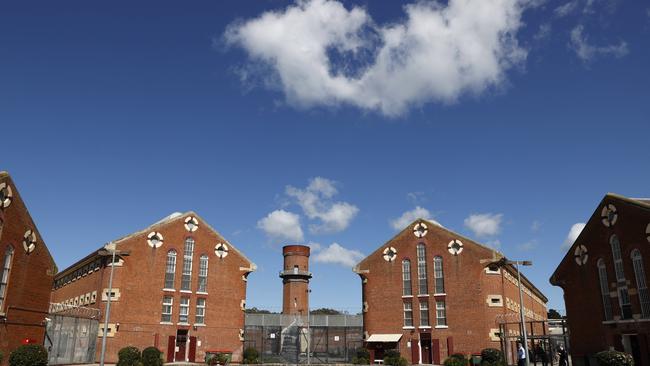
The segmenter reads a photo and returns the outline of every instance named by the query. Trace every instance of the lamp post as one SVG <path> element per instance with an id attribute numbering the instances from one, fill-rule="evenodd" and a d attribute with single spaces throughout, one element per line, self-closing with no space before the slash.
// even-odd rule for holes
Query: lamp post
<path id="1" fill-rule="evenodd" d="M 107 297 L 107 301 L 105 309 L 105 316 L 103 332 L 102 339 L 102 345 L 100 357 L 100 366 L 104 366 L 107 337 L 107 331 L 110 315 L 111 296 L 112 292 L 112 286 L 116 255 L 118 255 L 116 245 L 112 242 L 111 242 L 104 246 L 104 249 L 99 251 L 98 254 L 105 257 L 110 255 L 112 257 L 111 264 L 111 269 L 109 279 L 109 285 Z M 119 253 L 120 256 L 125 256 L 129 255 L 129 251 L 124 251 Z"/>
<path id="2" fill-rule="evenodd" d="M 524 306 L 522 289 L 521 278 L 519 267 L 520 265 L 525 266 L 532 266 L 532 261 L 525 260 L 521 261 L 517 261 L 509 260 L 504 257 L 497 261 L 491 261 L 488 265 L 488 267 L 504 267 L 508 265 L 514 265 L 517 273 L 517 279 L 519 295 L 520 304 L 519 308 L 520 316 L 520 328 L 523 335 L 523 344 L 525 352 L 525 362 L 526 366 L 529 366 L 529 353 L 527 341 L 527 333 L 524 316 L 524 312 L 523 310 Z M 482 259 L 481 262 L 485 262 Z"/>
<path id="3" fill-rule="evenodd" d="M 307 364 L 311 366 L 310 351 L 311 342 L 310 323 L 311 319 L 310 317 L 309 296 L 312 290 L 308 288 L 306 291 L 308 296 L 307 303 Z"/>

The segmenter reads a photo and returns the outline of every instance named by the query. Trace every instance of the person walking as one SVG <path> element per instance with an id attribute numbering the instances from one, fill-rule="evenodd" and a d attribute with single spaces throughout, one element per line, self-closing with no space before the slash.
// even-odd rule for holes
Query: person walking
<path id="1" fill-rule="evenodd" d="M 526 356 L 527 358 L 526 352 L 521 342 L 522 341 L 517 341 L 517 354 L 518 358 L 517 365 L 520 366 L 526 366 Z"/>
<path id="2" fill-rule="evenodd" d="M 567 366 L 568 356 L 566 350 L 565 350 L 563 345 L 560 345 L 559 348 L 558 352 L 559 358 L 559 366 Z"/>

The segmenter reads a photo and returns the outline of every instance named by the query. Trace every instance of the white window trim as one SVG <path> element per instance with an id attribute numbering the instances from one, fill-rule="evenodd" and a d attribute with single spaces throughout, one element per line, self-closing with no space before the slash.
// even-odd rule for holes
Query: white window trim
<path id="1" fill-rule="evenodd" d="M 179 322 L 175 324 L 183 326 L 188 326 L 192 325 L 190 323 L 182 322 L 183 323 Z"/>
<path id="2" fill-rule="evenodd" d="M 201 292 L 197 291 L 196 294 L 201 295 L 208 295 L 208 292 Z M 192 291 L 188 292 L 191 293 L 191 292 Z"/>
<path id="3" fill-rule="evenodd" d="M 444 293 L 435 293 L 433 294 L 434 298 L 436 296 L 445 296 L 447 295 L 446 292 Z"/>
<path id="4" fill-rule="evenodd" d="M 433 327 L 429 326 L 418 326 L 419 329 L 430 329 Z"/>
<path id="5" fill-rule="evenodd" d="M 176 290 L 174 289 L 167 288 L 163 288 L 162 291 L 172 292 L 176 292 Z"/>
<path id="6" fill-rule="evenodd" d="M 190 290 L 180 290 L 180 293 L 185 293 L 190 294 L 194 293 Z"/>
<path id="7" fill-rule="evenodd" d="M 164 325 L 174 325 L 174 323 L 172 322 L 161 322 L 163 321 L 159 322 L 159 324 Z"/>
<path id="8" fill-rule="evenodd" d="M 428 294 L 421 294 L 417 295 L 417 297 L 430 297 L 430 295 Z"/>
<path id="9" fill-rule="evenodd" d="M 413 326 L 403 326 L 402 329 L 407 329 L 405 330 L 411 329 L 415 329 L 415 327 Z"/>
<path id="10" fill-rule="evenodd" d="M 438 329 L 446 329 L 450 327 L 447 325 L 437 325 L 433 328 Z"/>
<path id="11" fill-rule="evenodd" d="M 409 298 L 413 298 L 413 295 L 403 295 L 402 298 L 404 299 Z"/>

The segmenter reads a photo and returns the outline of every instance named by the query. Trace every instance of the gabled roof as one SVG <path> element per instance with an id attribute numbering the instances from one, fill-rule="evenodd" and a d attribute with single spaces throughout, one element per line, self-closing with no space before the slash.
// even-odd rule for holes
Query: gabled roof
<path id="1" fill-rule="evenodd" d="M 223 239 L 230 249 L 234 251 L 250 264 L 250 267 L 253 271 L 257 269 L 256 265 L 234 246 L 222 235 L 206 222 L 206 221 L 193 211 L 189 211 L 184 213 L 175 212 L 145 228 L 117 239 L 110 242 L 118 248 L 120 244 L 134 237 L 145 234 L 172 223 L 190 216 L 197 218 L 203 225 Z M 64 275 L 80 266 L 84 265 L 99 256 L 99 252 L 109 243 L 107 243 L 80 260 L 71 265 L 62 271 L 57 276 L 57 278 Z"/>
<path id="2" fill-rule="evenodd" d="M 19 200 L 25 208 L 25 213 L 28 219 L 32 226 L 32 229 L 37 233 L 37 237 L 41 239 L 43 245 L 41 246 L 44 250 L 46 254 L 49 258 L 52 265 L 54 271 L 57 271 L 56 263 L 43 238 L 27 207 L 26 202 L 22 198 L 16 185 L 9 173 L 6 171 L 0 171 L 0 179 L 7 179 L 12 187 L 13 195 L 14 199 Z"/>
<path id="3" fill-rule="evenodd" d="M 598 204 L 586 223 L 585 227 L 578 236 L 567 251 L 562 259 L 549 279 L 549 281 L 552 285 L 559 286 L 559 283 L 556 276 L 559 270 L 564 266 L 567 261 L 570 261 L 574 254 L 576 244 L 580 242 L 582 236 L 592 224 L 592 222 L 600 217 L 598 211 L 606 200 L 610 199 L 615 201 L 627 203 L 646 210 L 650 210 L 650 198 L 631 198 L 618 194 L 609 192 L 605 195 Z"/>

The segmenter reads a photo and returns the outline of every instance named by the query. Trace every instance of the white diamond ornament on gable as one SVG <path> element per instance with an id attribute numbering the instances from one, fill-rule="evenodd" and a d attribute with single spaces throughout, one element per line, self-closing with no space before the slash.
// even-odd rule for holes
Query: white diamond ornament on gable
<path id="1" fill-rule="evenodd" d="M 424 237 L 428 233 L 428 229 L 425 223 L 419 222 L 421 223 L 418 223 L 414 226 L 413 231 L 414 235 L 418 238 L 420 238 Z"/>
<path id="2" fill-rule="evenodd" d="M 215 255 L 220 258 L 222 259 L 226 257 L 228 254 L 229 250 L 227 245 L 223 243 L 218 243 L 215 247 Z"/>
<path id="3" fill-rule="evenodd" d="M 31 230 L 27 230 L 24 235 L 23 243 L 23 247 L 26 253 L 28 254 L 32 253 L 35 250 L 36 246 L 36 234 Z"/>
<path id="4" fill-rule="evenodd" d="M 616 207 L 612 204 L 608 204 L 603 207 L 603 208 L 601 212 L 601 220 L 604 226 L 609 227 L 613 226 L 616 223 L 618 216 Z"/>
<path id="5" fill-rule="evenodd" d="M 164 241 L 163 235 L 159 232 L 153 231 L 148 234 L 147 239 L 147 243 L 150 247 L 154 248 L 158 248 L 162 246 Z"/>
<path id="6" fill-rule="evenodd" d="M 574 252 L 574 256 L 576 263 L 580 266 L 581 266 L 587 263 L 588 257 L 588 252 L 587 248 L 583 245 L 578 245 L 580 246 L 577 246 Z"/>
<path id="7" fill-rule="evenodd" d="M 397 250 L 393 247 L 388 247 L 383 250 L 383 259 L 388 262 L 393 262 L 397 257 Z"/>
<path id="8" fill-rule="evenodd" d="M 7 208 L 12 202 L 13 197 L 13 193 L 11 187 L 4 182 L 3 182 L 1 183 L 0 184 L 0 208 Z"/>
<path id="9" fill-rule="evenodd" d="M 198 228 L 198 221 L 195 217 L 191 216 L 188 216 L 184 221 L 184 225 L 186 230 L 190 232 L 193 232 L 197 230 Z"/>
<path id="10" fill-rule="evenodd" d="M 454 240 L 450 241 L 448 245 L 448 250 L 450 254 L 455 255 L 459 255 L 463 250 L 463 243 L 459 240 Z"/>

